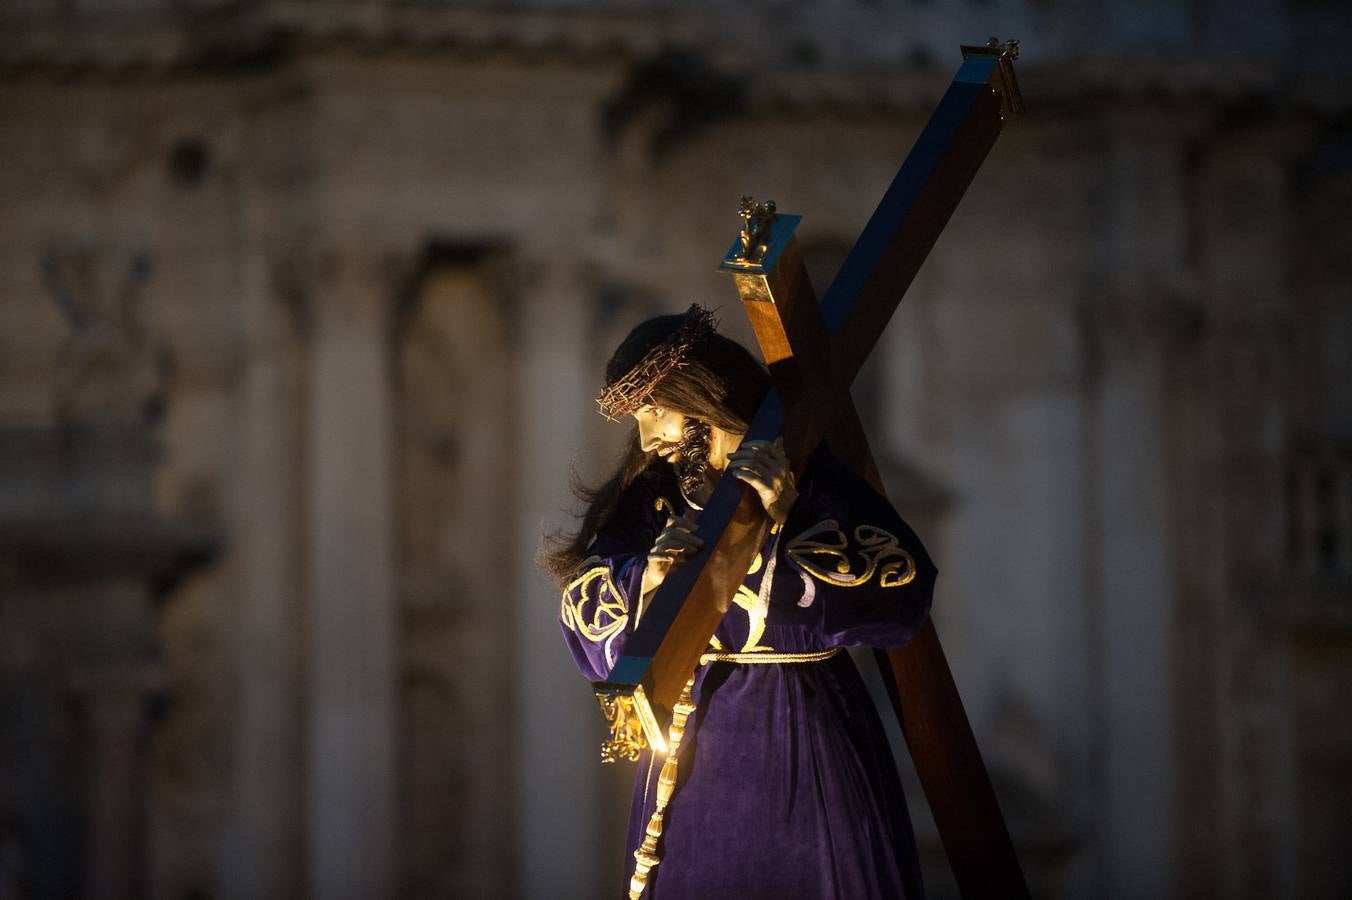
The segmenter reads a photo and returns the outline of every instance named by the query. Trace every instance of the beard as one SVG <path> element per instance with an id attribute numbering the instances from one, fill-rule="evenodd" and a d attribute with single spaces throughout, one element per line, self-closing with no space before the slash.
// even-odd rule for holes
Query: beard
<path id="1" fill-rule="evenodd" d="M 699 496 L 705 484 L 710 462 L 711 427 L 708 423 L 688 417 L 684 423 L 682 439 L 676 444 L 677 458 L 673 463 L 680 487 L 688 500 Z"/>

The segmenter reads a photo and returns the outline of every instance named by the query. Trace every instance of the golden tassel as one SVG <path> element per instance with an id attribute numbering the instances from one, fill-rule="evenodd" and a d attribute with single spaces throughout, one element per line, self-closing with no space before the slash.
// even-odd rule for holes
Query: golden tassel
<path id="1" fill-rule="evenodd" d="M 673 707 L 673 716 L 668 735 L 668 755 L 660 771 L 654 812 L 647 827 L 644 841 L 634 854 L 636 865 L 629 888 L 629 900 L 638 900 L 645 889 L 649 872 L 659 864 L 660 858 L 657 854 L 657 843 L 662 834 L 664 812 L 674 791 L 678 768 L 677 756 L 684 733 L 687 718 L 695 709 L 691 696 L 694 680 L 693 676 L 687 682 Z"/>

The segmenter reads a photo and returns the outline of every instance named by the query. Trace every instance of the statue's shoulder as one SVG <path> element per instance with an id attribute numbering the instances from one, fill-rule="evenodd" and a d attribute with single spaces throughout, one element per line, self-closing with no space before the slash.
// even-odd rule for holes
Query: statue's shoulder
<path id="1" fill-rule="evenodd" d="M 808 517 L 808 524 L 826 518 L 884 517 L 890 519 L 898 515 L 886 497 L 879 494 L 871 484 L 822 443 L 814 453 L 799 484 L 799 500 L 794 510 Z"/>
<path id="2" fill-rule="evenodd" d="M 862 488 L 872 491 L 868 483 L 847 466 L 829 447 L 826 443 L 822 442 L 813 454 L 805 468 L 804 475 L 800 485 L 800 493 L 805 491 L 827 495 L 842 494 L 850 495 Z"/>

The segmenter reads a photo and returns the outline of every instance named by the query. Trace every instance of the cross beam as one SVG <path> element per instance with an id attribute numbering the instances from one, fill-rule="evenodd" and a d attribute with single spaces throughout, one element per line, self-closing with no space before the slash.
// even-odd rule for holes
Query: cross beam
<path id="1" fill-rule="evenodd" d="M 847 390 L 1000 132 L 1006 114 L 1023 108 L 1012 66 L 1018 44 L 963 47 L 964 63 L 819 305 L 792 234 L 800 217 L 777 215 L 772 204 L 742 203 L 746 227 L 720 267 L 732 273 L 774 383 L 747 431 L 747 440 L 781 437 L 796 477 L 800 475 L 823 436 L 837 454 L 883 493 L 883 486 Z M 1028 897 L 1021 870 L 934 627 L 927 622 L 909 646 L 877 652 L 889 691 L 963 897 Z M 722 478 L 699 517 L 697 532 L 705 538 L 705 548 L 668 574 L 605 683 L 594 686 L 614 725 L 618 700 L 640 722 L 650 744 L 664 750 L 662 729 L 678 694 L 690 676 L 766 536 L 768 523 L 755 492 L 734 478 Z"/>

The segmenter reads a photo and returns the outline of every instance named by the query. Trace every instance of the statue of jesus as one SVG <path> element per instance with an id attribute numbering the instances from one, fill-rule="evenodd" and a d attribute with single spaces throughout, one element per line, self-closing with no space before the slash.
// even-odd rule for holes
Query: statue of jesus
<path id="1" fill-rule="evenodd" d="M 652 318 L 635 327 L 610 358 L 598 404 L 607 419 L 631 417 L 637 424 L 618 470 L 599 487 L 581 492 L 586 506 L 575 532 L 558 539 L 542 558 L 562 589 L 560 616 L 565 641 L 584 678 L 604 682 L 653 593 L 671 570 L 704 544 L 696 528 L 701 507 L 722 474 L 753 487 L 773 525 L 694 674 L 690 717 L 678 750 L 675 784 L 664 810 L 657 801 L 662 754 L 646 748 L 639 759 L 630 817 L 625 877 L 631 899 L 700 900 L 716 897 L 834 900 L 923 897 L 916 847 L 893 757 L 874 705 L 846 646 L 891 647 L 906 643 L 928 616 L 936 570 L 920 542 L 887 501 L 821 446 L 796 485 L 780 442 L 742 441 L 750 421 L 770 386 L 769 372 L 740 344 L 718 333 L 711 313 L 694 305 L 686 314 Z M 645 856 L 640 845 L 656 830 L 656 851 Z"/>

